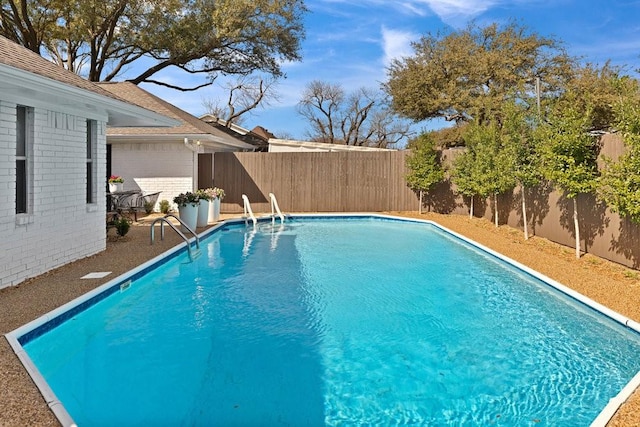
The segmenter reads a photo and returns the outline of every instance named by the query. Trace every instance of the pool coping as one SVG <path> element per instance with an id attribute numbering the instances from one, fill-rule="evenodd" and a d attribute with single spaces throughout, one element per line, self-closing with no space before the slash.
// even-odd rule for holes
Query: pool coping
<path id="1" fill-rule="evenodd" d="M 21 342 L 27 342 L 44 333 L 89 307 L 121 289 L 127 282 L 144 275 L 148 271 L 182 254 L 187 252 L 187 244 L 192 245 L 196 240 L 194 236 L 159 255 L 80 296 L 6 334 L 6 339 L 36 385 L 50 409 L 63 426 L 76 426 L 73 419 L 56 396 L 22 346 Z M 544 275 L 512 259 L 441 225 L 434 221 L 375 213 L 315 213 L 305 214 L 284 215 L 288 219 L 303 218 L 378 218 L 388 220 L 429 224 L 470 245 L 500 260 L 545 283 L 571 298 L 629 328 L 640 333 L 640 324 L 612 310 Z M 605 427 L 619 408 L 640 386 L 640 370 L 616 396 L 612 398 L 593 421 L 591 427 Z M 242 217 L 224 220 L 200 233 L 198 238 L 204 238 L 227 226 L 244 223 L 249 226 L 249 218 Z M 279 221 L 270 215 L 264 215 L 257 218 L 259 223 Z"/>

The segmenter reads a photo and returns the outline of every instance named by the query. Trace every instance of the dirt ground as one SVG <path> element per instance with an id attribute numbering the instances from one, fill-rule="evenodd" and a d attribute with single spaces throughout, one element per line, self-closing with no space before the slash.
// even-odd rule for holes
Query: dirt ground
<path id="1" fill-rule="evenodd" d="M 536 237 L 525 241 L 521 231 L 504 226 L 497 228 L 487 220 L 456 215 L 418 214 L 414 212 L 396 212 L 395 215 L 434 220 L 438 223 L 536 270 L 604 305 L 640 323 L 640 272 L 601 259 L 587 254 L 576 260 L 574 250 Z M 166 233 L 165 240 L 161 241 L 157 231 L 155 244 L 150 245 L 149 217 L 133 225 L 125 238 L 116 238 L 114 230 L 110 231 L 106 250 L 98 254 L 67 265 L 13 287 L 0 290 L 0 334 L 5 334 L 162 253 L 180 242 L 179 236 L 171 232 Z M 0 426 L 56 426 L 58 422 L 5 339 L 0 339 Z M 623 427 L 640 426 L 640 391 L 636 391 L 609 423 L 608 427 Z M 103 279 L 79 279 L 89 272 L 112 272 Z"/>

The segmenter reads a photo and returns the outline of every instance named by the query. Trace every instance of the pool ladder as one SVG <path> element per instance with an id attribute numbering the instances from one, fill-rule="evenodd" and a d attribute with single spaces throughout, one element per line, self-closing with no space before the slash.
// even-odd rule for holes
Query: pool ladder
<path id="1" fill-rule="evenodd" d="M 274 194 L 273 193 L 269 193 L 270 202 L 271 206 L 271 212 L 272 222 L 275 221 L 275 213 L 277 213 L 281 221 L 281 223 L 283 223 L 285 219 L 280 209 L 276 198 Z"/>
<path id="2" fill-rule="evenodd" d="M 244 214 L 245 222 L 247 219 L 247 213 L 252 221 L 254 226 L 255 227 L 257 223 L 257 220 L 252 210 L 251 205 L 248 198 L 245 194 L 242 194 L 243 203 L 244 209 Z"/>
<path id="3" fill-rule="evenodd" d="M 276 198 L 273 193 L 269 193 L 270 204 L 271 208 L 271 214 L 272 222 L 275 221 L 276 213 L 280 219 L 282 223 L 286 220 L 280 209 Z M 249 201 L 248 197 L 244 194 L 242 194 L 244 215 L 245 221 L 249 218 L 252 220 L 254 227 L 257 223 L 257 219 L 254 214 Z"/>
<path id="4" fill-rule="evenodd" d="M 154 242 L 154 231 L 156 223 L 160 222 L 161 226 L 161 240 L 165 239 L 164 238 L 164 224 L 167 224 L 185 241 L 190 261 L 193 261 L 194 257 L 189 240 L 182 231 L 179 230 L 173 223 L 168 220 L 168 218 L 174 218 L 187 230 L 194 236 L 196 244 L 196 248 L 198 249 L 197 256 L 199 253 L 199 236 L 187 225 L 179 218 L 172 214 L 168 214 L 163 217 L 155 219 L 152 223 L 150 229 L 150 240 L 152 245 Z"/>

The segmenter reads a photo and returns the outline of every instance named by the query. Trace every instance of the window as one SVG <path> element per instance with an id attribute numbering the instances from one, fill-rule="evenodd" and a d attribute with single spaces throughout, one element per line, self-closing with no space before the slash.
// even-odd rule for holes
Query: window
<path id="1" fill-rule="evenodd" d="M 31 111 L 28 107 L 22 106 L 17 106 L 16 109 L 16 214 L 28 213 L 29 189 L 29 154 L 31 146 L 32 134 L 30 129 L 31 117 Z"/>
<path id="2" fill-rule="evenodd" d="M 94 160 L 96 156 L 96 122 L 93 120 L 87 120 L 86 123 L 86 203 L 90 204 L 95 202 L 96 193 Z"/>

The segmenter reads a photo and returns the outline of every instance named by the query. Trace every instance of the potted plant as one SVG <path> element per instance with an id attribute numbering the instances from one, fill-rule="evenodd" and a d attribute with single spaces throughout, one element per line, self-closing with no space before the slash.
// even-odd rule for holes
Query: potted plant
<path id="1" fill-rule="evenodd" d="M 111 175 L 108 181 L 109 187 L 109 192 L 112 193 L 116 192 L 123 191 L 123 187 L 124 179 L 120 176 L 115 175 Z"/>
<path id="2" fill-rule="evenodd" d="M 174 197 L 173 201 L 178 207 L 179 213 L 179 217 L 191 230 L 195 231 L 197 224 L 199 202 L 199 198 L 197 194 L 192 192 L 186 192 Z M 182 227 L 183 232 L 189 231 Z"/>
<path id="3" fill-rule="evenodd" d="M 220 204 L 221 200 L 225 197 L 225 193 L 223 189 L 216 187 L 208 188 L 203 191 L 207 194 L 211 201 L 211 207 L 209 211 L 209 216 L 208 221 L 209 223 L 218 221 L 220 213 Z"/>
<path id="4" fill-rule="evenodd" d="M 208 226 L 209 212 L 211 208 L 211 203 L 212 199 L 209 193 L 205 190 L 199 190 L 195 193 L 199 198 L 200 204 L 198 210 L 197 227 L 204 227 Z"/>

